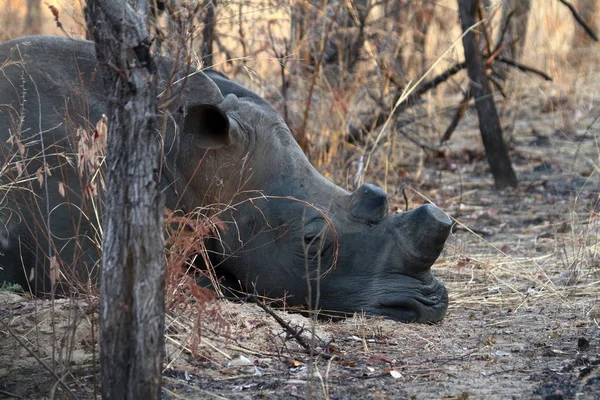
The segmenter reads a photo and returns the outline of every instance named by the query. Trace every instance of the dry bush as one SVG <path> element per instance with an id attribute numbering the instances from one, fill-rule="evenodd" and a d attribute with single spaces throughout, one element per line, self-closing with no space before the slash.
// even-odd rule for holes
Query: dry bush
<path id="1" fill-rule="evenodd" d="M 384 188 L 390 196 L 392 209 L 401 210 L 432 200 L 455 218 L 460 228 L 450 236 L 445 251 L 433 269 L 446 283 L 451 297 L 447 321 L 440 326 L 399 327 L 390 321 L 356 318 L 334 325 L 310 322 L 310 330 L 327 329 L 341 348 L 354 333 L 366 344 L 351 348 L 351 354 L 370 355 L 364 333 L 387 327 L 400 344 L 387 349 L 393 356 L 402 356 L 402 369 L 418 364 L 418 371 L 403 381 L 408 387 L 423 379 L 427 388 L 434 386 L 430 375 L 421 375 L 431 353 L 444 358 L 432 367 L 448 366 L 465 348 L 459 334 L 483 336 L 487 326 L 506 323 L 511 328 L 519 325 L 519 317 L 535 313 L 546 320 L 541 328 L 525 326 L 528 341 L 550 343 L 548 336 L 564 330 L 561 319 L 574 318 L 573 325 L 597 324 L 600 317 L 598 306 L 599 259 L 598 190 L 572 189 L 567 183 L 578 180 L 597 187 L 600 152 L 591 142 L 598 140 L 598 88 L 597 49 L 570 49 L 576 26 L 559 0 L 538 1 L 532 9 L 522 62 L 550 73 L 555 80 L 548 83 L 518 72 L 511 72 L 505 100 L 498 97 L 502 120 L 519 176 L 526 177 L 533 165 L 556 168 L 538 178 L 526 179 L 519 191 L 497 192 L 490 190 L 477 124 L 468 109 L 452 140 L 441 147 L 438 143 L 463 93 L 466 83 L 461 73 L 422 97 L 423 102 L 395 116 L 376 145 L 382 127 L 364 126 L 367 134 L 355 141 L 349 135 L 349 128 L 389 111 L 396 91 L 418 80 L 431 67 L 427 80 L 463 58 L 455 0 L 437 0 L 424 42 L 419 41 L 418 8 L 408 9 L 401 22 L 393 18 L 391 4 L 423 3 L 406 1 L 383 2 L 368 13 L 365 41 L 355 66 L 336 77 L 325 62 L 315 74 L 326 37 L 334 37 L 345 20 L 338 20 L 328 29 L 339 3 L 332 2 L 328 9 L 313 8 L 307 21 L 308 35 L 294 41 L 291 34 L 292 7 L 316 3 L 312 1 L 228 1 L 218 1 L 215 44 L 211 67 L 248 86 L 269 100 L 282 114 L 296 135 L 306 122 L 306 153 L 319 170 L 337 184 L 352 189 L 359 176 Z M 224 199 L 222 204 L 207 205 L 187 215 L 167 210 L 166 219 L 168 272 L 166 284 L 167 324 L 168 361 L 167 368 L 221 378 L 220 384 L 233 378 L 215 374 L 241 356 L 287 360 L 295 368 L 302 349 L 290 342 L 273 320 L 249 305 L 215 302 L 215 293 L 197 285 L 198 280 L 209 281 L 221 296 L 204 242 L 224 228 L 218 220 L 220 211 L 236 205 L 236 199 Z M 200 66 L 204 9 L 183 13 L 175 19 L 160 17 L 160 50 Z M 0 169 L 0 204 L 8 190 L 32 191 L 49 171 L 42 169 L 26 175 L 21 172 L 27 159 L 27 145 L 14 135 L 14 158 Z M 80 134 L 79 150 L 69 149 L 64 168 L 86 166 L 81 172 L 82 184 L 94 193 L 102 191 L 101 175 L 96 174 L 95 127 L 88 124 Z M 0 17 L 0 40 L 25 35 L 23 1 L 6 0 L 6 9 Z M 50 0 L 69 35 L 81 37 L 80 20 L 80 2 L 73 0 Z M 335 380 L 336 359 L 325 367 L 317 361 L 312 367 L 313 392 L 328 397 L 327 385 Z M 69 348 L 76 346 L 75 329 L 68 329 L 72 333 L 54 341 L 67 372 L 70 367 Z M 65 35 L 55 24 L 51 10 L 43 6 L 43 34 Z M 499 1 L 490 2 L 491 36 L 496 37 Z M 436 346 L 435 352 L 424 351 L 420 361 L 410 357 L 417 343 Z M 344 26 L 338 40 L 351 42 L 358 34 L 357 26 Z M 453 349 L 437 339 L 447 337 L 448 329 L 456 329 L 456 342 L 462 345 Z M 76 289 L 85 298 L 94 299 L 98 290 L 93 286 Z M 299 326 L 307 322 L 298 315 L 279 314 Z M 251 190 L 235 179 L 227 183 L 240 192 Z M 97 221 L 100 205 L 90 207 L 89 218 Z M 553 147 L 523 145 L 550 139 Z M 179 356 L 184 353 L 196 356 L 187 364 Z M 43 309 L 45 321 L 56 317 Z M 485 355 L 478 342 L 469 344 Z M 13 131 L 19 133 L 17 112 Z M 176 88 L 163 99 L 178 95 Z M 100 224 L 95 242 L 101 243 Z M 246 367 L 254 374 L 255 364 Z M 372 157 L 365 171 L 365 159 Z M 333 379 L 328 382 L 329 366 Z"/>
<path id="2" fill-rule="evenodd" d="M 373 122 L 370 117 L 389 110 L 395 89 L 403 90 L 409 82 L 415 82 L 425 72 L 416 58 L 424 60 L 423 66 L 435 65 L 428 77 L 440 72 L 462 57 L 461 43 L 455 43 L 459 33 L 456 5 L 453 0 L 388 2 L 380 2 L 369 10 L 364 29 L 364 45 L 350 72 L 341 65 L 338 73 L 330 74 L 326 65 L 314 75 L 315 64 L 322 52 L 325 38 L 340 40 L 344 44 L 352 43 L 360 32 L 355 21 L 347 22 L 361 12 L 355 8 L 350 16 L 339 17 L 345 11 L 336 0 L 321 10 L 321 2 L 309 1 L 295 2 L 231 0 L 218 3 L 215 16 L 216 38 L 212 65 L 203 66 L 214 68 L 247 85 L 272 102 L 282 113 L 295 135 L 306 131 L 307 143 L 305 149 L 311 160 L 323 173 L 334 181 L 350 188 L 361 156 L 375 148 L 377 156 L 374 164 L 365 171 L 366 180 L 376 182 L 391 193 L 406 177 L 417 174 L 415 167 L 423 157 L 422 148 L 435 149 L 453 111 L 440 102 L 464 89 L 465 82 L 461 73 L 449 80 L 448 84 L 425 97 L 423 105 L 413 108 L 395 118 L 384 140 L 373 146 L 371 126 L 361 127 L 362 122 Z M 581 65 L 570 53 L 569 43 L 576 27 L 563 5 L 556 1 L 550 1 L 532 10 L 523 62 L 551 73 L 555 79 L 554 83 L 531 82 L 547 92 L 555 92 L 561 95 L 581 96 L 581 92 L 572 93 L 577 81 L 582 79 L 580 71 L 589 74 L 594 63 Z M 80 25 L 81 5 L 74 0 L 50 2 L 59 12 L 64 27 L 73 18 L 75 22 L 64 30 L 71 33 Z M 190 42 L 192 54 L 200 54 L 202 25 L 205 10 L 200 7 L 196 21 L 188 20 L 187 29 L 194 41 Z M 306 9 L 303 20 L 305 35 L 296 41 L 292 34 L 292 18 L 300 7 Z M 12 0 L 10 22 L 16 26 L 21 24 L 25 16 L 24 3 Z M 43 33 L 64 34 L 54 25 L 52 13 L 46 6 L 43 10 Z M 369 132 L 362 142 L 348 141 L 349 127 L 360 127 Z M 489 13 L 492 27 L 497 27 L 499 1 L 492 1 Z M 161 25 L 167 33 L 173 27 L 162 16 Z M 164 36 L 173 41 L 178 32 L 170 32 Z M 337 9 L 339 18 L 327 29 Z M 8 37 L 22 33 L 15 27 Z M 428 22 L 427 32 L 423 33 L 423 21 Z M 513 79 L 522 80 L 521 76 L 515 72 Z M 165 52 L 173 45 L 169 44 L 162 47 Z M 448 49 L 443 58 L 438 58 Z"/>
<path id="3" fill-rule="evenodd" d="M 384 188 L 392 197 L 392 205 L 399 209 L 432 200 L 469 227 L 480 219 L 482 210 L 501 206 L 482 202 L 485 196 L 500 198 L 511 194 L 482 192 L 485 182 L 467 182 L 465 175 L 485 173 L 478 164 L 484 155 L 473 118 L 468 114 L 452 142 L 440 147 L 438 143 L 465 89 L 464 74 L 457 74 L 441 86 L 423 96 L 421 103 L 395 116 L 377 142 L 382 127 L 361 126 L 361 122 L 374 121 L 393 106 L 394 95 L 422 77 L 431 78 L 463 58 L 455 0 L 427 1 L 429 17 L 419 8 L 423 1 L 379 2 L 364 21 L 364 43 L 350 70 L 346 53 L 334 64 L 325 59 L 329 38 L 350 44 L 362 34 L 357 14 L 340 18 L 341 3 L 333 2 L 324 10 L 317 1 L 219 1 L 215 16 L 216 34 L 212 64 L 202 66 L 219 70 L 264 96 L 282 113 L 294 134 L 306 134 L 305 150 L 312 163 L 328 178 L 351 190 L 355 185 L 357 175 Z M 452 308 L 464 306 L 520 304 L 549 296 L 562 302 L 593 295 L 598 283 L 597 222 L 596 207 L 575 193 L 570 199 L 567 229 L 549 243 L 539 232 L 525 232 L 526 240 L 539 244 L 544 256 L 489 240 L 482 234 L 470 232 L 468 239 L 452 237 L 444 256 L 435 267 L 451 288 Z M 510 143 L 534 135 L 530 112 L 548 109 L 548 130 L 555 130 L 568 137 L 556 151 L 559 160 L 579 172 L 584 157 L 592 179 L 598 171 L 598 154 L 578 147 L 577 137 L 568 133 L 586 131 L 593 136 L 594 101 L 598 97 L 597 74 L 597 52 L 569 48 L 577 27 L 560 1 L 545 1 L 532 8 L 522 62 L 550 73 L 555 81 L 547 83 L 517 72 L 510 73 L 508 96 L 499 105 Z M 207 294 L 191 284 L 188 257 L 193 253 L 206 258 L 202 239 L 211 233 L 216 220 L 192 217 L 167 217 L 180 225 L 169 253 L 177 267 L 170 271 L 169 290 L 174 293 L 172 309 L 180 308 L 197 322 L 204 303 L 212 311 Z M 161 51 L 179 56 L 200 66 L 204 10 L 200 7 L 197 14 L 186 12 L 171 20 L 160 16 Z M 0 37 L 11 38 L 27 32 L 19 28 L 25 15 L 21 3 L 9 1 Z M 54 1 L 63 21 L 71 17 L 80 22 L 80 3 Z M 292 15 L 298 6 L 306 7 L 304 37 L 292 37 Z M 499 1 L 492 1 L 489 11 L 491 37 L 497 36 Z M 44 8 L 43 33 L 61 35 L 49 10 Z M 407 13 L 395 18 L 392 4 L 405 4 Z M 367 133 L 356 139 L 349 136 L 350 127 L 358 126 Z M 542 209 L 540 218 L 550 218 L 552 205 Z M 430 17 L 426 38 L 419 23 Z M 523 158 L 548 157 L 543 148 L 540 155 L 523 154 Z M 82 25 L 76 21 L 68 33 Z M 373 156 L 365 170 L 365 157 Z M 527 166 L 516 165 L 521 173 Z M 199 303 L 192 307 L 191 298 Z"/>
<path id="4" fill-rule="evenodd" d="M 167 229 L 167 269 L 165 283 L 165 293 L 166 309 L 170 316 L 167 325 L 167 333 L 169 340 L 177 342 L 181 348 L 188 348 L 192 354 L 197 355 L 203 330 L 207 330 L 218 336 L 228 337 L 228 322 L 222 317 L 220 305 L 215 301 L 215 292 L 201 286 L 198 282 L 211 282 L 211 286 L 222 296 L 218 279 L 208 256 L 205 244 L 205 239 L 215 235 L 217 229 L 225 229 L 224 225 L 215 217 L 208 217 L 202 214 L 198 210 L 189 215 L 179 215 L 166 209 L 165 222 Z M 205 265 L 201 270 L 196 264 Z M 198 256 L 201 260 L 196 262 Z"/>

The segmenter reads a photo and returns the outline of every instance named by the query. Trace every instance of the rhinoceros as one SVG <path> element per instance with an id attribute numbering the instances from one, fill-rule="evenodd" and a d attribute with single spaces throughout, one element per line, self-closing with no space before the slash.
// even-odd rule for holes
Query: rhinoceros
<path id="1" fill-rule="evenodd" d="M 444 317 L 448 304 L 447 289 L 431 272 L 431 266 L 439 256 L 451 229 L 451 219 L 431 203 L 391 216 L 385 191 L 368 183 L 350 193 L 322 176 L 309 162 L 277 110 L 257 94 L 217 73 L 187 70 L 164 113 L 168 116 L 164 137 L 164 165 L 159 174 L 167 208 L 192 211 L 200 207 L 221 206 L 219 229 L 206 244 L 210 260 L 224 283 L 231 288 L 285 300 L 287 305 L 309 305 L 331 315 L 362 313 L 368 316 L 378 315 L 405 322 L 437 322 Z M 17 283 L 39 294 L 48 290 L 49 277 L 58 265 L 78 271 L 89 269 L 98 264 L 99 227 L 90 219 L 100 218 L 100 207 L 90 207 L 89 185 L 76 171 L 78 131 L 94 129 L 112 99 L 106 98 L 101 77 L 96 76 L 97 64 L 93 42 L 37 35 L 0 44 L 0 281 Z M 171 75 L 173 60 L 159 57 L 156 65 L 164 89 Z"/>

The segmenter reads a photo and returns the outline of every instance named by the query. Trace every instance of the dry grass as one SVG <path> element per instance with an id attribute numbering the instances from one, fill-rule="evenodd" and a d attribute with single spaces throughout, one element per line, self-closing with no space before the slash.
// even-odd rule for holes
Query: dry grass
<path id="1" fill-rule="evenodd" d="M 600 282 L 597 203 L 600 166 L 598 85 L 597 50 L 572 50 L 569 45 L 576 26 L 559 1 L 538 2 L 532 9 L 523 62 L 553 75 L 551 84 L 516 72 L 511 75 L 509 97 L 498 104 L 522 184 L 518 191 L 494 192 L 481 155 L 482 149 L 474 116 L 468 112 L 451 142 L 442 147 L 437 144 L 465 87 L 464 75 L 456 75 L 443 88 L 424 96 L 425 103 L 401 115 L 383 141 L 349 144 L 345 139 L 347 125 L 355 123 L 358 115 L 375 112 L 376 106 L 368 90 L 390 100 L 391 87 L 377 72 L 377 47 L 367 41 L 368 60 L 363 61 L 345 87 L 337 87 L 325 77 L 299 73 L 296 56 L 305 43 L 287 48 L 290 19 L 284 3 L 273 1 L 252 1 L 241 6 L 233 1 L 218 14 L 218 33 L 223 46 L 215 56 L 215 67 L 269 98 L 281 111 L 285 110 L 293 130 L 301 126 L 309 92 L 315 87 L 307 126 L 308 156 L 325 176 L 352 190 L 362 156 L 373 155 L 363 180 L 376 183 L 392 194 L 392 206 L 405 209 L 399 188 L 406 187 L 410 207 L 429 199 L 450 213 L 463 229 L 451 236 L 445 252 L 433 269 L 449 287 L 451 299 L 447 327 L 455 327 L 462 318 L 479 318 L 490 326 L 521 321 L 525 311 L 534 308 L 565 309 L 587 327 L 598 327 Z M 201 238 L 210 235 L 216 220 L 200 220 L 193 216 L 189 219 L 166 218 L 187 228 L 178 230 L 171 240 L 174 258 L 169 289 L 172 294 L 167 326 L 168 368 L 220 378 L 229 374 L 231 380 L 252 374 L 266 360 L 282 360 L 292 370 L 309 362 L 298 352 L 302 349 L 282 336 L 280 327 L 253 306 L 214 302 L 194 284 L 187 273 L 189 254 L 206 256 Z M 419 342 L 436 356 L 450 358 L 458 350 L 435 339 L 438 327 L 397 328 L 385 322 L 365 320 L 358 316 L 341 324 L 311 323 L 319 338 L 353 338 L 343 343 L 345 363 L 349 354 L 372 354 L 375 341 L 389 339 L 390 332 L 398 329 L 410 339 L 403 350 Z M 440 0 L 426 45 L 426 57 L 434 75 L 463 57 L 455 1 Z M 24 15 L 22 2 L 9 0 L 0 24 L 0 39 L 7 39 L 28 33 L 22 26 Z M 55 2 L 66 30 L 76 36 L 81 34 L 80 4 L 67 1 Z M 331 363 L 318 361 L 316 376 L 303 376 L 327 399 Z M 62 35 L 44 7 L 42 33 Z M 291 84 L 285 99 L 282 95 L 280 73 L 284 57 Z M 555 172 L 533 175 L 532 166 L 552 166 Z M 298 325 L 310 323 L 300 315 L 280 315 Z M 552 148 L 529 144 L 541 137 L 551 138 Z M 581 178 L 585 183 L 566 190 L 560 185 Z M 398 40 L 410 47 L 413 33 L 407 31 Z M 429 379 L 435 372 L 421 371 L 413 377 L 416 383 L 424 373 Z M 482 354 L 493 344 L 483 343 L 474 354 Z M 417 81 L 421 76 L 415 72 L 405 83 Z M 257 361 L 248 365 L 240 356 Z M 426 151 L 414 142 L 428 146 Z"/>

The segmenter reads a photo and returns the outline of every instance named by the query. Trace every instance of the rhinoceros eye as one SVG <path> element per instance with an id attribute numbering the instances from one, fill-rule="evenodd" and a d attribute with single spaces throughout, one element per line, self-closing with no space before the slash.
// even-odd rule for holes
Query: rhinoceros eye
<path id="1" fill-rule="evenodd" d="M 306 234 L 304 237 L 304 242 L 306 246 L 310 246 L 315 244 L 316 241 L 320 241 L 320 238 L 318 234 L 317 235 L 311 234 Z"/>
<path id="2" fill-rule="evenodd" d="M 315 241 L 319 241 L 322 236 L 324 232 L 324 223 L 320 220 L 314 220 L 307 223 L 304 227 L 304 243 L 307 245 L 313 244 Z"/>
<path id="3" fill-rule="evenodd" d="M 317 221 L 306 225 L 303 239 L 304 245 L 304 250 L 309 257 L 314 257 L 319 254 L 323 255 L 331 247 L 329 238 L 327 233 L 328 231 L 327 225 L 322 221 Z"/>

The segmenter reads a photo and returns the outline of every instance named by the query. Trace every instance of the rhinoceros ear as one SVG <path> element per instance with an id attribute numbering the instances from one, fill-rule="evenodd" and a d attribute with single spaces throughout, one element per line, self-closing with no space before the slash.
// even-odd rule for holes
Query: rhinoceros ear
<path id="1" fill-rule="evenodd" d="M 183 130 L 187 134 L 194 135 L 194 145 L 203 149 L 210 149 L 219 148 L 230 144 L 230 126 L 228 116 L 216 106 L 209 104 L 201 104 L 188 107 L 186 113 Z"/>

